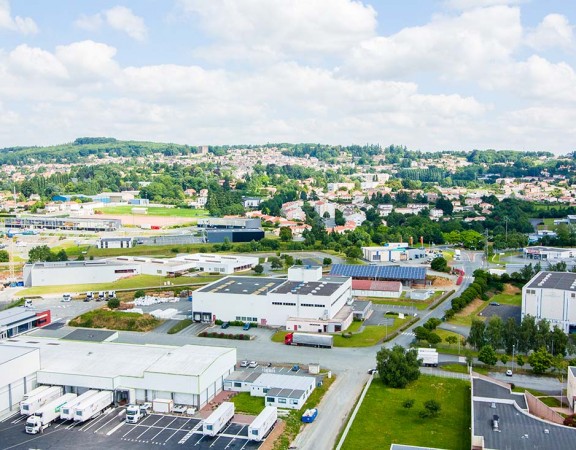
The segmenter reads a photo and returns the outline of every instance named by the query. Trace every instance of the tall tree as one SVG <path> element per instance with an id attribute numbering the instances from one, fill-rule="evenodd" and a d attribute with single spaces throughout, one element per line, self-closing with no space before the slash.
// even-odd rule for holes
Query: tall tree
<path id="1" fill-rule="evenodd" d="M 420 375 L 419 363 L 416 349 L 412 349 L 408 350 L 401 346 L 395 345 L 392 349 L 382 348 L 376 355 L 377 368 L 381 379 L 385 385 L 396 388 L 404 388 L 410 383 L 417 380 Z"/>

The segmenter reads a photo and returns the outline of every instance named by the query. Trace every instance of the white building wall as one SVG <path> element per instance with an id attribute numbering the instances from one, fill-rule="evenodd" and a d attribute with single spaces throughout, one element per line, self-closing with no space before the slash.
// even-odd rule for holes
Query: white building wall
<path id="1" fill-rule="evenodd" d="M 572 409 L 572 411 L 576 413 L 576 403 L 575 399 L 576 395 L 576 377 L 571 369 L 576 369 L 575 367 L 568 367 L 567 388 L 567 398 L 570 405 Z"/>
<path id="2" fill-rule="evenodd" d="M 3 363 L 0 367 L 0 418 L 19 410 L 19 404 L 25 393 L 36 387 L 36 372 L 40 367 L 40 354 L 38 349 L 19 356 Z"/>
<path id="3" fill-rule="evenodd" d="M 555 289 L 532 287 L 529 289 L 525 286 L 522 291 L 522 319 L 527 315 L 533 316 L 537 319 L 546 319 L 551 322 L 552 327 L 556 325 L 568 334 L 569 326 L 576 324 L 576 293 L 568 290 Z"/>
<path id="4" fill-rule="evenodd" d="M 352 295 L 360 297 L 368 297 L 391 298 L 399 298 L 401 295 L 401 291 L 386 291 L 364 290 L 352 290 Z"/>
<path id="5" fill-rule="evenodd" d="M 69 284 L 73 279 L 75 284 L 109 283 L 128 276 L 137 275 L 141 273 L 139 264 L 103 265 L 89 264 L 80 266 L 67 266 L 46 268 L 41 266 L 26 265 L 24 268 L 24 281 L 26 286 L 48 286 Z M 126 270 L 134 270 L 127 274 Z"/>

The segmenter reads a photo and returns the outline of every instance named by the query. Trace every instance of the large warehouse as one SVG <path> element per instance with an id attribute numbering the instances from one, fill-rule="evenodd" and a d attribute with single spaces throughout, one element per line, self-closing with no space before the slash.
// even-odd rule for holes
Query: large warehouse
<path id="1" fill-rule="evenodd" d="M 174 403 L 202 407 L 222 390 L 224 380 L 234 369 L 236 361 L 236 350 L 232 348 L 185 345 L 181 347 L 170 346 L 122 344 L 106 342 L 87 342 L 35 337 L 27 337 L 0 341 L 0 393 L 5 393 L 15 383 L 24 383 L 24 377 L 34 373 L 38 384 L 63 386 L 67 392 L 81 393 L 89 389 L 114 390 L 116 401 L 138 402 L 151 401 L 157 398 L 172 399 Z M 0 397 L 0 411 L 12 408 L 21 400 L 24 390 L 20 388 L 17 392 L 14 388 L 9 396 Z M 19 370 L 12 371 L 13 366 Z"/>
<path id="2" fill-rule="evenodd" d="M 259 258 L 239 255 L 191 254 L 184 254 L 173 258 L 161 258 L 133 257 L 123 256 L 104 260 L 92 261 L 44 262 L 25 265 L 23 270 L 24 286 L 45 286 L 71 284 L 71 280 L 76 284 L 107 283 L 138 274 L 165 276 L 178 276 L 197 271 L 214 273 L 227 274 L 249 270 L 259 263 Z"/>
<path id="3" fill-rule="evenodd" d="M 5 219 L 5 226 L 7 229 L 14 228 L 52 229 L 73 230 L 104 231 L 115 231 L 121 228 L 121 220 L 117 219 L 89 218 L 56 217 L 52 216 L 35 215 L 19 216 Z"/>
<path id="4" fill-rule="evenodd" d="M 27 332 L 35 328 L 45 326 L 51 323 L 51 311 L 49 310 L 40 311 L 22 306 L 6 309 L 0 312 L 0 339 L 10 338 Z"/>
<path id="5" fill-rule="evenodd" d="M 545 260 L 562 260 L 570 258 L 574 258 L 576 255 L 576 249 L 568 248 L 561 248 L 538 246 L 531 247 L 527 247 L 523 249 L 523 257 L 528 259 Z"/>
<path id="6" fill-rule="evenodd" d="M 301 323 L 302 330 L 308 330 L 308 326 L 316 325 L 315 331 L 328 332 L 336 332 L 345 329 L 352 319 L 352 311 L 338 322 L 333 320 L 352 300 L 351 279 L 346 277 L 322 277 L 322 267 L 307 267 L 297 266 L 289 269 L 288 279 L 256 277 L 227 277 L 212 283 L 194 292 L 192 309 L 195 320 L 209 321 L 219 319 L 225 321 L 239 320 L 273 326 L 286 326 L 288 320 L 300 319 L 311 323 Z"/>
<path id="7" fill-rule="evenodd" d="M 552 328 L 555 324 L 566 333 L 576 333 L 576 273 L 568 272 L 553 272 L 543 271 L 534 276 L 522 289 L 522 319 L 528 314 L 538 319 L 546 319 L 550 321 Z"/>
<path id="8" fill-rule="evenodd" d="M 25 393 L 31 391 L 36 385 L 36 374 L 40 367 L 40 352 L 38 349 L 15 346 L 0 346 L 0 419 L 13 413 L 19 410 L 18 405 Z"/>

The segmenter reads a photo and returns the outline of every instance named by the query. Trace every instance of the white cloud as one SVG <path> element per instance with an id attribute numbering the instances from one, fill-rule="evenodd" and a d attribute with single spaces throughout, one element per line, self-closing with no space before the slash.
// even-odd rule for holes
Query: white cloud
<path id="1" fill-rule="evenodd" d="M 116 75 L 119 70 L 118 66 L 114 58 L 116 54 L 116 49 L 105 44 L 87 40 L 88 41 L 77 42 L 64 46 L 57 46 L 55 53 L 56 58 L 63 64 L 74 79 L 79 82 L 91 81 L 110 78 Z"/>
<path id="2" fill-rule="evenodd" d="M 4 29 L 18 32 L 22 34 L 36 34 L 39 30 L 37 25 L 33 19 L 28 17 L 22 17 L 18 16 L 12 17 L 9 0 L 0 0 L 0 29 Z"/>
<path id="3" fill-rule="evenodd" d="M 558 14 L 548 14 L 542 21 L 535 30 L 529 33 L 526 38 L 526 43 L 537 50 L 541 50 L 552 47 L 569 48 L 573 46 L 575 41 L 574 36 L 574 28 L 565 16 Z"/>
<path id="4" fill-rule="evenodd" d="M 517 5 L 525 2 L 528 0 L 446 0 L 444 3 L 446 7 L 453 9 L 460 10 L 464 10 L 480 8 L 503 5 Z"/>
<path id="5" fill-rule="evenodd" d="M 38 78 L 46 80 L 63 80 L 67 78 L 68 74 L 66 69 L 60 61 L 50 52 L 23 44 L 15 48 L 8 56 L 7 64 L 9 72 L 17 76 L 33 78 Z"/>
<path id="6" fill-rule="evenodd" d="M 131 9 L 123 6 L 116 6 L 110 9 L 105 10 L 93 15 L 81 15 L 74 23 L 76 27 L 88 31 L 95 31 L 99 30 L 105 25 L 115 30 L 125 33 L 135 40 L 142 41 L 146 39 L 148 30 L 145 24 L 144 19 L 134 14 Z"/>
<path id="7" fill-rule="evenodd" d="M 237 50 L 275 55 L 289 55 L 311 54 L 318 55 L 338 53 L 346 50 L 360 41 L 374 35 L 377 23 L 375 10 L 359 1 L 351 0 L 245 0 L 240 4 L 235 0 L 179 0 L 179 4 L 185 13 L 191 14 L 200 19 L 200 27 L 218 42 L 213 50 L 229 51 L 230 46 L 236 46 Z"/>
<path id="8" fill-rule="evenodd" d="M 346 66 L 347 70 L 362 75 L 378 77 L 404 76 L 422 72 L 436 72 L 440 77 L 460 79 L 482 77 L 484 73 L 497 63 L 507 62 L 514 51 L 522 41 L 522 29 L 519 9 L 504 6 L 495 7 L 466 11 L 457 16 L 438 15 L 429 23 L 423 26 L 406 28 L 388 37 L 381 36 L 366 40 L 354 49 Z"/>

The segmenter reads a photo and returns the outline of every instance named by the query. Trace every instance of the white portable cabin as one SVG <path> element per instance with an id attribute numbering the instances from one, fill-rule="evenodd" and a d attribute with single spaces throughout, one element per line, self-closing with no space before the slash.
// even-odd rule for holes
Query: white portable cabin
<path id="1" fill-rule="evenodd" d="M 277 408 L 273 406 L 267 406 L 254 420 L 248 427 L 248 439 L 255 441 L 263 441 L 271 429 L 274 425 L 277 419 Z"/>
<path id="2" fill-rule="evenodd" d="M 223 402 L 210 416 L 203 421 L 203 436 L 214 436 L 220 432 L 232 419 L 234 415 L 235 407 L 234 403 L 230 402 Z"/>

